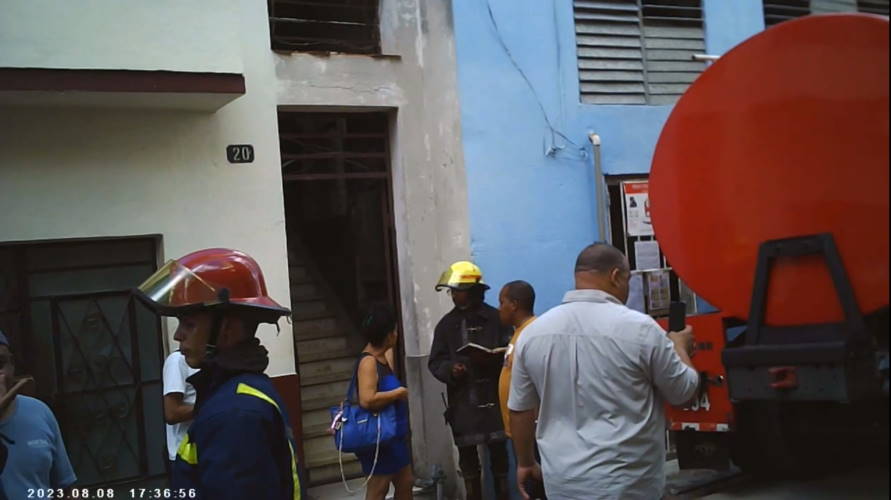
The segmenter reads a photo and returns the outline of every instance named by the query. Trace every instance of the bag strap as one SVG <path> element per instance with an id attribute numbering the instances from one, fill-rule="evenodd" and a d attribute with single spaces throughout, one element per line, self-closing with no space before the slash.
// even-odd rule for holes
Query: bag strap
<path id="1" fill-rule="evenodd" d="M 380 448 L 381 426 L 381 419 L 378 415 L 377 424 L 377 431 L 376 444 L 374 458 L 371 470 L 360 486 L 356 490 L 352 490 L 349 486 L 346 479 L 343 463 L 343 453 L 342 448 L 343 432 L 340 436 L 340 442 L 336 443 L 338 451 L 338 462 L 340 467 L 341 479 L 344 487 L 347 492 L 351 494 L 355 494 L 367 485 L 373 475 L 378 463 Z M 372 356 L 372 354 L 363 351 L 360 355 L 355 364 L 352 377 L 347 392 L 345 400 L 351 402 L 351 396 L 356 389 L 359 363 L 367 356 Z M 378 386 L 379 387 L 381 376 L 381 369 L 380 364 L 375 360 L 377 371 L 379 377 Z M 356 397 L 358 400 L 358 394 L 356 391 Z"/>
<path id="2" fill-rule="evenodd" d="M 340 468 L 341 477 L 343 485 L 347 492 L 351 494 L 355 494 L 365 487 L 373 476 L 377 465 L 380 451 L 381 423 L 381 419 L 377 418 L 377 434 L 375 452 L 374 458 L 371 470 L 360 486 L 356 490 L 352 490 L 349 486 L 346 479 L 343 463 L 343 453 L 342 449 L 343 433 L 341 433 L 341 439 L 339 443 L 337 443 L 338 455 L 338 460 Z"/>
<path id="3" fill-rule="evenodd" d="M 353 374 L 344 399 L 349 402 L 358 402 L 358 391 L 357 387 L 358 369 L 360 362 L 367 356 L 374 356 L 370 353 L 362 351 L 357 359 L 353 370 Z M 379 362 L 375 358 L 375 363 L 379 379 L 378 382 L 378 387 L 380 386 L 380 382 L 382 378 L 381 373 L 381 367 Z M 355 400 L 351 397 L 355 392 Z"/>

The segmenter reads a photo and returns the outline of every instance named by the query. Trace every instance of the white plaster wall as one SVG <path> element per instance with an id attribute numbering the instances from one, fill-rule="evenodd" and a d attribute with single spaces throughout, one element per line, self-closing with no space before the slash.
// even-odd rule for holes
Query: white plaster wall
<path id="1" fill-rule="evenodd" d="M 426 477 L 432 464 L 443 466 L 450 481 L 449 492 L 454 489 L 455 468 L 450 432 L 443 422 L 440 394 L 445 388 L 429 374 L 426 363 L 436 322 L 452 307 L 448 295 L 434 291 L 434 285 L 441 272 L 452 262 L 470 258 L 470 249 L 466 178 L 462 155 L 451 0 L 381 0 L 381 32 L 383 57 L 343 55 L 275 54 L 275 69 L 278 79 L 277 98 L 280 106 L 296 110 L 321 106 L 392 109 L 395 120 L 392 128 L 393 152 L 392 160 L 398 261 L 410 400 L 415 475 Z"/>
<path id="2" fill-rule="evenodd" d="M 0 0 L 0 67 L 74 69 L 155 70 L 197 72 L 242 73 L 240 36 L 242 31 L 238 11 L 237 0 L 209 0 L 193 1 L 171 0 Z M 255 1 L 259 5 L 265 10 L 265 2 Z"/>
<path id="3" fill-rule="evenodd" d="M 164 258 L 177 257 L 195 249 L 213 246 L 235 247 L 254 255 L 264 269 L 271 295 L 286 304 L 289 295 L 276 107 L 375 107 L 393 110 L 393 166 L 398 268 L 402 303 L 416 473 L 425 478 L 432 463 L 442 465 L 451 481 L 456 477 L 450 434 L 443 423 L 440 394 L 445 388 L 429 374 L 425 364 L 436 322 L 452 306 L 447 296 L 432 289 L 447 264 L 470 257 L 466 179 L 463 167 L 450 0 L 382 0 L 382 47 L 387 57 L 282 55 L 270 51 L 265 1 L 229 0 L 237 26 L 222 32 L 238 41 L 236 59 L 243 61 L 247 94 L 214 113 L 61 107 L 0 109 L 0 241 L 162 234 Z M 1 48 L 10 39 L 0 38 L 0 66 L 9 66 L 15 56 L 24 65 L 46 67 L 109 67 L 113 63 L 94 54 L 91 63 L 78 50 L 65 56 Z M 270 375 L 295 373 L 291 327 L 283 321 L 280 334 L 272 326 L 262 329 L 259 336 L 271 353 Z M 253 143 L 257 161 L 246 166 L 226 163 L 226 144 Z M 155 53 L 163 69 L 198 71 L 190 61 L 180 61 L 179 49 L 169 45 Z M 118 59 L 126 69 L 150 69 L 150 56 L 132 54 Z M 160 0 L 145 8 L 156 12 L 160 5 L 189 11 L 191 2 Z M 95 11 L 70 9 L 67 21 L 77 26 L 81 15 L 91 19 Z M 182 43 L 187 48 L 207 34 L 203 27 Z M 117 52 L 128 53 L 129 38 L 122 36 Z M 20 16 L 36 14 L 16 4 Z M 15 0 L 0 0 L 6 13 Z M 0 30 L 13 24 L 0 15 Z M 202 3 L 202 14 L 213 15 L 214 10 Z M 89 0 L 98 9 L 102 1 Z"/>
<path id="4" fill-rule="evenodd" d="M 254 256 L 263 268 L 270 294 L 284 304 L 290 303 L 276 118 L 275 77 L 270 53 L 265 3 L 248 0 L 233 1 L 233 17 L 240 20 L 236 58 L 245 60 L 246 95 L 213 113 L 84 108 L 0 108 L 0 241 L 162 234 L 164 258 L 175 258 L 196 249 L 217 246 L 238 248 Z M 280 334 L 272 325 L 263 326 L 258 336 L 271 353 L 270 376 L 295 373 L 291 325 L 282 320 Z M 226 144 L 254 144 L 257 159 L 252 164 L 234 165 L 226 162 Z"/>

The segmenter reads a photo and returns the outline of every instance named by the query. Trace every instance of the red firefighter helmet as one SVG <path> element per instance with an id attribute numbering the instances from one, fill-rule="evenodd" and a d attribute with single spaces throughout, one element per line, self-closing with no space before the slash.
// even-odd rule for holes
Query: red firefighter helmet
<path id="1" fill-rule="evenodd" d="M 259 321 L 273 323 L 281 316 L 288 315 L 290 311 L 269 297 L 262 271 L 256 261 L 250 256 L 240 251 L 222 248 L 213 248 L 194 252 L 175 260 L 171 260 L 137 288 L 137 294 L 161 315 L 176 316 L 204 309 L 241 311 Z"/>

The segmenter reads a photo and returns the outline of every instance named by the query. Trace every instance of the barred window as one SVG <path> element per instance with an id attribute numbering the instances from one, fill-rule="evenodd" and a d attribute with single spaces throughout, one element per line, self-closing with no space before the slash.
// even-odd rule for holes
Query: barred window
<path id="1" fill-rule="evenodd" d="M 280 51 L 335 52 L 358 54 L 380 54 L 379 11 L 379 0 L 267 0 L 272 49 Z"/>
<path id="2" fill-rule="evenodd" d="M 788 20 L 812 14 L 820 14 L 846 12 L 862 12 L 889 16 L 889 0 L 765 0 L 763 6 L 765 26 L 769 27 Z"/>
<path id="3" fill-rule="evenodd" d="M 808 15 L 810 14 L 810 0 L 775 0 L 773 1 L 765 1 L 763 5 L 765 26 L 771 26 L 787 20 Z"/>
<path id="4" fill-rule="evenodd" d="M 574 7 L 581 101 L 590 104 L 644 104 L 657 105 L 674 103 L 705 68 L 706 63 L 692 60 L 692 55 L 705 52 L 702 9 L 700 0 L 574 0 Z"/>
<path id="5" fill-rule="evenodd" d="M 889 0 L 857 0 L 857 7 L 859 12 L 877 14 L 887 16 L 889 16 Z"/>

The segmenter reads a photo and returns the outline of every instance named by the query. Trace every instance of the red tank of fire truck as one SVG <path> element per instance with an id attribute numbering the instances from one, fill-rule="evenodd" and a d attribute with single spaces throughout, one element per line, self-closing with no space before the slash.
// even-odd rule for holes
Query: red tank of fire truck
<path id="1" fill-rule="evenodd" d="M 695 329 L 698 351 L 693 360 L 703 379 L 699 395 L 687 408 L 668 411 L 681 468 L 726 466 L 730 458 L 747 472 L 815 471 L 840 460 L 839 450 L 888 449 L 889 159 L 889 18 L 860 14 L 810 16 L 782 23 L 755 35 L 718 59 L 694 82 L 672 110 L 656 146 L 650 178 L 651 219 L 662 250 L 680 279 L 720 312 L 687 318 Z"/>

